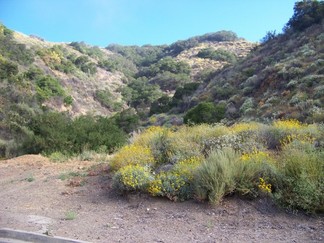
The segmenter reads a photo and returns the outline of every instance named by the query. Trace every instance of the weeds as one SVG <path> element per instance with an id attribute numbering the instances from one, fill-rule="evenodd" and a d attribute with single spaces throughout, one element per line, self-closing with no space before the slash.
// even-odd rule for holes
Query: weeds
<path id="1" fill-rule="evenodd" d="M 52 153 L 48 156 L 50 161 L 54 162 L 63 163 L 61 162 L 65 162 L 70 158 L 64 154 L 60 152 L 54 152 Z"/>
<path id="2" fill-rule="evenodd" d="M 72 220 L 76 219 L 77 215 L 77 213 L 73 211 L 67 211 L 65 214 L 65 215 L 64 219 L 67 220 Z"/>
<path id="3" fill-rule="evenodd" d="M 30 175 L 24 179 L 28 182 L 32 182 L 36 180 L 35 179 L 33 175 Z"/>
<path id="4" fill-rule="evenodd" d="M 62 180 L 62 181 L 70 179 L 74 177 L 83 177 L 87 176 L 87 173 L 73 172 L 64 172 L 66 173 L 61 173 L 58 177 L 58 179 Z"/>

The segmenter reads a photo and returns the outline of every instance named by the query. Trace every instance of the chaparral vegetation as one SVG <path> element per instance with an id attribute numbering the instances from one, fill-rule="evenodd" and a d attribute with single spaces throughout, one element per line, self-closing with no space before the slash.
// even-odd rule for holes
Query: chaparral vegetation
<path id="1" fill-rule="evenodd" d="M 240 123 L 230 126 L 226 126 L 222 124 L 174 127 L 168 128 L 152 127 L 132 137 L 132 143 L 118 151 L 110 163 L 111 169 L 115 171 L 114 184 L 115 188 L 124 192 L 144 192 L 154 196 L 166 197 L 174 201 L 181 201 L 190 199 L 205 200 L 217 205 L 224 197 L 236 194 L 245 198 L 271 197 L 280 205 L 293 210 L 304 210 L 311 213 L 323 212 L 324 198 L 324 169 L 323 165 L 324 151 L 324 126 L 320 124 L 304 124 L 294 120 L 277 120 L 270 124 L 252 123 Z"/>

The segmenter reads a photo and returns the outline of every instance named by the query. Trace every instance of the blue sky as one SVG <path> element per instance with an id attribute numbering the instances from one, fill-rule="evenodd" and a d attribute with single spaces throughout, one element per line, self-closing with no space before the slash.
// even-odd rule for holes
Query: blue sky
<path id="1" fill-rule="evenodd" d="M 127 45 L 162 44 L 168 44 L 194 36 L 221 30 L 230 30 L 236 32 L 239 36 L 251 41 L 259 41 L 269 31 L 275 30 L 279 33 L 293 14 L 293 7 L 296 0 L 0 0 L 0 21 L 9 28 L 27 34 L 33 34 L 41 37 L 49 41 L 61 42 L 82 41 L 90 44 L 104 47 L 112 43 Z"/>

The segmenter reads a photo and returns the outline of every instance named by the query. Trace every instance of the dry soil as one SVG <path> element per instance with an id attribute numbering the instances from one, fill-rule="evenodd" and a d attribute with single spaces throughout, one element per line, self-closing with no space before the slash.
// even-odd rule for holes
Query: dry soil
<path id="1" fill-rule="evenodd" d="M 295 215 L 276 208 L 271 201 L 264 199 L 249 201 L 234 197 L 225 199 L 219 206 L 214 207 L 205 203 L 193 201 L 178 203 L 159 198 L 153 198 L 146 195 L 136 195 L 120 196 L 111 189 L 111 176 L 106 165 L 87 161 L 74 161 L 62 163 L 54 163 L 39 155 L 27 155 L 13 159 L 0 161 L 0 228 L 9 228 L 29 231 L 93 242 L 262 242 L 324 242 L 324 221 L 322 216 L 309 216 L 301 214 Z"/>

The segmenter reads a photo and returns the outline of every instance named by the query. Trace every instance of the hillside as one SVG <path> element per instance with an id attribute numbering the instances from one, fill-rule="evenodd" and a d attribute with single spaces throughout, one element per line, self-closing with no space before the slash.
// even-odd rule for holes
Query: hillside
<path id="1" fill-rule="evenodd" d="M 28 152 L 41 152 L 46 147 L 52 151 L 46 142 L 55 143 L 74 152 L 82 151 L 86 148 L 99 149 L 103 145 L 107 151 L 111 152 L 117 144 L 101 144 L 105 141 L 126 141 L 127 134 L 141 127 L 151 125 L 179 125 L 185 123 L 210 123 L 221 122 L 231 124 L 237 121 L 256 120 L 266 122 L 280 118 L 293 118 L 307 123 L 324 121 L 323 101 L 324 73 L 323 67 L 324 53 L 323 19 L 324 13 L 323 2 L 311 1 L 304 1 L 296 4 L 294 14 L 286 25 L 282 34 L 268 32 L 261 44 L 248 42 L 230 31 L 220 31 L 178 41 L 170 45 L 123 46 L 114 43 L 104 48 L 89 45 L 83 42 L 61 43 L 50 43 L 38 36 L 27 36 L 0 25 L 0 153 L 2 157 Z M 123 134 L 122 139 L 105 136 L 110 128 L 115 132 L 109 134 Z M 26 144 L 38 144 L 33 147 L 26 148 Z M 44 121 L 53 125 L 51 131 Z M 77 130 L 75 124 L 84 128 Z"/>
<path id="2" fill-rule="evenodd" d="M 146 77 L 149 81 L 157 77 L 166 76 L 171 72 L 176 75 L 167 78 L 169 83 L 176 83 L 179 79 L 176 74 L 191 74 L 185 76 L 185 82 L 196 81 L 198 72 L 205 69 L 216 70 L 220 69 L 228 62 L 224 60 L 215 61 L 210 59 L 196 57 L 198 51 L 204 48 L 222 49 L 240 58 L 246 55 L 254 45 L 244 40 L 238 40 L 236 36 L 233 41 L 213 40 L 207 42 L 204 38 L 201 42 L 196 41 L 192 46 L 185 47 L 176 55 L 171 57 L 170 53 L 174 53 L 179 44 L 187 41 L 180 41 L 169 46 L 127 46 L 111 45 L 106 48 L 93 47 L 82 42 L 62 43 L 52 43 L 36 36 L 27 36 L 21 33 L 14 32 L 2 26 L 2 61 L 4 65 L 13 64 L 15 71 L 14 76 L 24 75 L 36 68 L 40 74 L 48 75 L 58 81 L 58 85 L 64 90 L 64 94 L 50 95 L 39 100 L 41 105 L 58 111 L 66 111 L 73 116 L 85 114 L 102 115 L 110 115 L 127 107 L 122 98 L 122 87 L 139 77 Z M 36 88 L 32 87 L 35 80 L 23 80 L 30 83 L 31 95 L 40 95 Z M 183 65 L 186 70 L 170 70 L 174 67 L 166 65 Z M 157 67 L 165 57 L 169 58 L 164 67 Z M 160 88 L 167 87 L 166 80 L 158 81 Z M 174 91 L 181 84 L 174 84 L 167 88 Z M 67 96 L 71 100 L 67 103 L 63 101 Z M 235 34 L 231 32 L 224 32 L 225 38 L 227 34 Z M 155 67 L 162 69 L 152 71 Z M 5 73 L 2 79 L 7 80 Z M 11 87 L 17 90 L 18 87 Z"/>
<path id="3" fill-rule="evenodd" d="M 317 121 L 318 122 L 323 121 L 324 117 L 324 95 L 323 91 L 324 79 L 324 24 L 316 24 L 300 32 L 290 32 L 276 36 L 255 48 L 245 59 L 233 66 L 222 70 L 217 73 L 194 95 L 201 101 L 212 101 L 216 103 L 223 102 L 226 106 L 226 118 L 230 120 L 233 119 L 247 119 L 260 120 L 284 118 L 292 118 L 309 122 Z"/>
<path id="4" fill-rule="evenodd" d="M 165 94 L 171 95 L 186 83 L 201 82 L 201 76 L 207 66 L 209 71 L 215 71 L 247 54 L 254 45 L 238 38 L 235 33 L 228 31 L 223 31 L 196 37 L 167 46 L 130 46 L 110 45 L 106 48 L 101 48 L 88 45 L 82 42 L 62 43 L 52 43 L 36 36 L 27 36 L 21 33 L 15 32 L 1 25 L 0 30 L 0 52 L 1 86 L 0 115 L 1 119 L 0 144 L 3 148 L 1 154 L 5 154 L 8 147 L 16 147 L 16 141 L 30 136 L 30 127 L 31 118 L 52 111 L 64 112 L 71 117 L 77 117 L 86 115 L 111 117 L 117 115 L 127 120 L 130 116 L 137 120 L 139 115 L 143 121 L 148 115 L 151 104 Z M 215 60 L 195 56 L 197 51 L 209 46 L 214 50 L 222 48 L 221 57 Z M 130 132 L 136 126 L 121 125 L 126 132 Z M 119 119 L 118 126 L 124 122 Z"/>
<path id="5" fill-rule="evenodd" d="M 65 104 L 57 97 L 53 96 L 53 98 L 42 100 L 41 105 L 59 111 L 67 111 L 73 116 L 90 113 L 94 115 L 111 115 L 115 108 L 105 106 L 96 98 L 96 94 L 102 90 L 109 91 L 116 101 L 121 101 L 121 95 L 115 90 L 123 85 L 122 80 L 124 74 L 117 72 L 110 72 L 99 67 L 98 62 L 104 58 L 108 58 L 113 54 L 105 49 L 96 47 L 89 46 L 83 43 L 76 43 L 75 46 L 71 43 L 51 43 L 35 36 L 27 36 L 20 33 L 14 32 L 13 41 L 25 46 L 27 50 L 31 51 L 30 55 L 35 57 L 33 63 L 24 64 L 19 66 L 24 70 L 31 67 L 38 68 L 46 74 L 56 79 L 65 91 L 65 95 L 72 98 L 71 104 Z"/>

